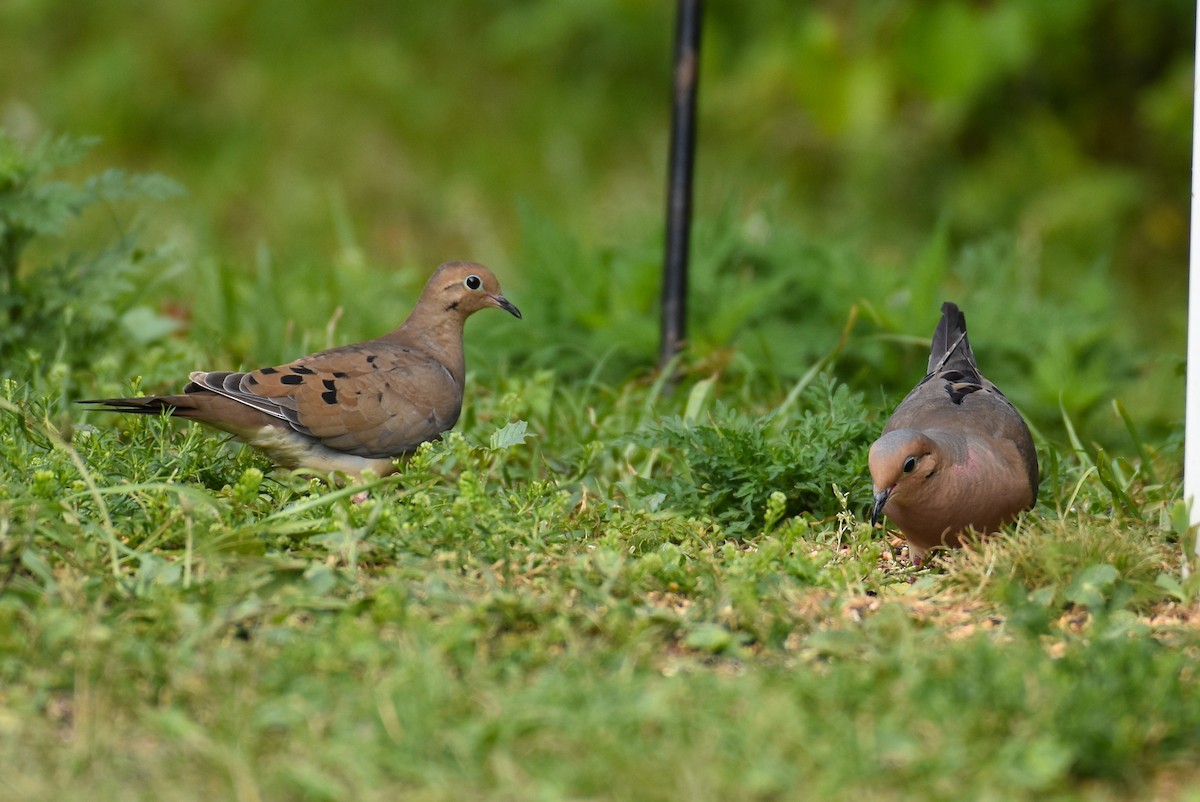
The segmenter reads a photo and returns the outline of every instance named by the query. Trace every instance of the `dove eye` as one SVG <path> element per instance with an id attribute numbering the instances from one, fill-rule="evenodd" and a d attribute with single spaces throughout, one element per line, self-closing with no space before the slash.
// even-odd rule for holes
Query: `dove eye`
<path id="1" fill-rule="evenodd" d="M 909 474 L 915 469 L 917 461 L 915 457 L 910 456 L 905 459 L 902 468 L 903 474 Z"/>
<path id="2" fill-rule="evenodd" d="M 467 288 L 471 290 L 478 290 L 482 285 L 482 281 L 478 275 L 470 275 L 465 279 L 464 283 Z"/>

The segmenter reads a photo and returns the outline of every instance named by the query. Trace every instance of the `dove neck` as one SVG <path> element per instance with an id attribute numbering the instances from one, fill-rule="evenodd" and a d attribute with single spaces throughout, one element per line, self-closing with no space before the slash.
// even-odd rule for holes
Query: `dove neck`
<path id="1" fill-rule="evenodd" d="M 969 457 L 969 448 L 967 439 L 961 432 L 945 429 L 927 429 L 923 433 L 926 438 L 934 443 L 939 453 L 949 464 L 958 465 L 966 464 Z"/>
<path id="2" fill-rule="evenodd" d="M 381 338 L 399 345 L 416 349 L 431 356 L 447 368 L 461 387 L 465 374 L 465 362 L 463 340 L 464 318 L 455 314 L 426 315 L 418 308 L 399 328 Z"/>

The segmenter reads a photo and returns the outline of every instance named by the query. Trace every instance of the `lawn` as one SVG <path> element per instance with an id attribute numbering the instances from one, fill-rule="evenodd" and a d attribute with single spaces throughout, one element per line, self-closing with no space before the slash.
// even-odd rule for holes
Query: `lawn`
<path id="1" fill-rule="evenodd" d="M 82 3 L 77 35 L 50 26 L 56 3 L 36 0 L 0 10 L 0 36 L 25 84 L 0 83 L 0 501 L 0 798 L 16 800 L 890 800 L 1200 800 L 1199 581 L 1188 569 L 1195 542 L 1180 503 L 1183 299 L 1170 272 L 1187 244 L 1172 226 L 1187 207 L 1171 194 L 1187 158 L 1164 133 L 1161 148 L 1117 153 L 1076 132 L 1080 120 L 1117 119 L 1104 98 L 1064 105 L 1062 119 L 994 112 L 999 97 L 1017 101 L 1092 63 L 1075 49 L 1035 61 L 1077 32 L 1141 31 L 1110 53 L 1139 78 L 1112 90 L 1140 98 L 1124 122 L 1141 132 L 1178 132 L 1177 90 L 1191 50 L 1158 51 L 1191 12 L 1125 17 L 1116 6 L 1008 4 L 855 7 L 818 3 L 799 20 L 749 36 L 779 5 L 746 17 L 712 10 L 692 279 L 690 344 L 668 371 L 655 371 L 664 96 L 642 79 L 669 42 L 669 13 L 617 2 L 555 11 L 556 4 L 488 4 L 478 26 L 457 10 L 413 12 L 410 29 L 384 10 L 345 17 L 162 4 L 128 21 L 129 40 L 107 35 L 124 19 L 104 4 Z M 396 475 L 349 487 L 273 466 L 220 434 L 172 420 L 87 411 L 76 399 L 174 389 L 196 368 L 258 367 L 384 332 L 401 320 L 439 259 L 466 256 L 490 263 L 524 320 L 484 314 L 469 321 L 466 408 L 453 433 L 423 447 Z M 922 375 L 939 304 L 948 298 L 963 305 L 980 365 L 1030 419 L 1043 471 L 1037 506 L 1007 531 L 914 568 L 894 531 L 871 527 L 866 452 L 893 406 Z M 944 79 L 913 55 L 971 60 L 944 42 L 967 36 L 997 46 Z M 901 118 L 918 122 L 863 164 L 864 144 Z M 444 58 L 451 33 L 478 51 L 482 69 Z M 123 105 L 116 90 L 132 75 L 157 76 Z M 838 76 L 824 93 L 795 77 L 816 70 Z M 756 128 L 739 115 L 757 104 L 777 110 Z M 283 19 L 279 45 L 257 50 L 263 31 Z M 479 90 L 478 128 L 457 125 Z M 980 144 L 983 119 L 999 119 L 995 142 Z M 384 101 L 397 84 L 410 102 Z"/>
<path id="2" fill-rule="evenodd" d="M 780 418 L 715 412 L 707 379 L 609 386 L 560 383 L 547 374 L 475 388 L 462 430 L 422 450 L 399 475 L 378 481 L 362 503 L 316 479 L 266 475 L 262 460 L 213 436 L 153 418 L 79 425 L 69 446 L 42 404 L 9 382 L 4 416 L 3 755 L 7 798 L 464 799 L 1187 798 L 1200 742 L 1200 705 L 1193 671 L 1200 643 L 1191 584 L 1179 581 L 1182 547 L 1170 518 L 1176 487 L 1151 483 L 1156 458 L 1120 477 L 1121 503 L 1083 454 L 1055 454 L 1039 507 L 1010 533 L 913 570 L 901 542 L 862 520 L 864 478 L 842 490 L 822 483 L 817 465 L 795 468 L 806 446 L 857 469 L 870 431 L 860 400 L 818 378 Z M 700 449 L 660 435 L 664 415 L 674 431 L 693 430 Z M 802 445 L 785 436 L 794 426 L 814 436 Z M 710 437 L 736 443 L 722 452 L 707 448 Z M 805 481 L 827 490 L 806 498 Z M 721 475 L 734 494 L 709 485 Z"/>

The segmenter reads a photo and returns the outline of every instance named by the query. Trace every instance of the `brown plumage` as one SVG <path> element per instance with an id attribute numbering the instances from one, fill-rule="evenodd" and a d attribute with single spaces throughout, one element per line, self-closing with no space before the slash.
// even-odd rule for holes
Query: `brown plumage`
<path id="1" fill-rule="evenodd" d="M 454 426 L 461 411 L 465 373 L 463 334 L 465 320 L 476 311 L 494 306 L 521 318 L 519 310 L 501 294 L 498 281 L 484 265 L 467 262 L 451 262 L 441 265 L 427 283 L 413 311 L 401 326 L 380 338 L 312 354 L 283 365 L 246 372 L 193 372 L 181 395 L 85 400 L 117 411 L 158 414 L 162 410 L 227 432 L 264 452 L 281 467 L 300 467 L 358 475 L 368 467 L 381 476 L 394 472 L 394 461 Z"/>
<path id="2" fill-rule="evenodd" d="M 980 372 L 967 338 L 965 317 L 955 304 L 946 302 L 933 338 L 927 376 L 905 397 L 886 424 L 880 437 L 871 447 L 869 460 L 875 495 L 872 523 L 884 512 L 906 537 L 914 563 L 920 563 L 929 549 L 941 546 L 957 547 L 965 530 L 992 533 L 1035 503 L 1039 476 L 1037 457 L 1029 428 L 1012 404 Z"/>

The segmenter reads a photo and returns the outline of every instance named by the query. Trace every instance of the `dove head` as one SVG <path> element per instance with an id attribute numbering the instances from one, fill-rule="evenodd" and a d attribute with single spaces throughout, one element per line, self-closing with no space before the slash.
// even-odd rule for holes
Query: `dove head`
<path id="1" fill-rule="evenodd" d="M 451 313 L 463 319 L 482 309 L 490 307 L 500 308 L 521 319 L 521 314 L 517 307 L 505 298 L 501 292 L 499 282 L 490 270 L 481 264 L 470 262 L 447 262 L 440 266 L 427 283 L 422 293 L 418 307 L 441 313 Z"/>
<path id="2" fill-rule="evenodd" d="M 897 506 L 909 508 L 919 507 L 934 491 L 930 481 L 937 475 L 941 455 L 934 443 L 925 435 L 913 429 L 899 429 L 884 434 L 872 445 L 869 455 L 869 467 L 872 478 L 875 499 L 871 519 L 873 525 L 890 502 L 894 502 L 893 509 Z"/>

